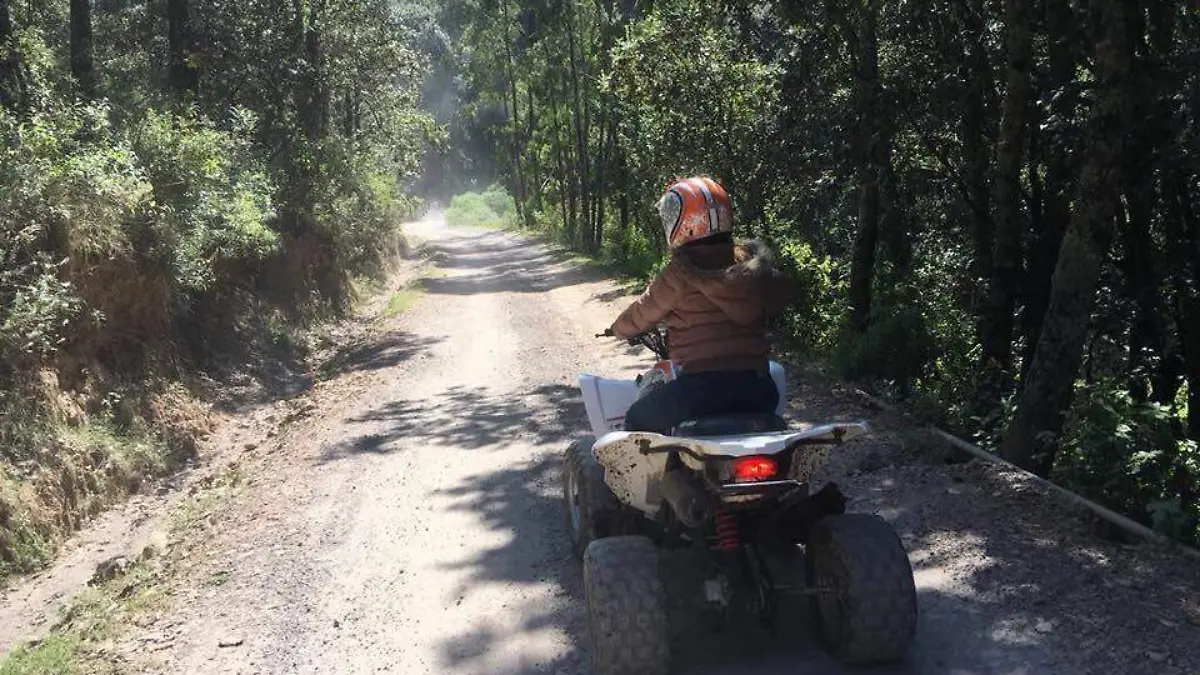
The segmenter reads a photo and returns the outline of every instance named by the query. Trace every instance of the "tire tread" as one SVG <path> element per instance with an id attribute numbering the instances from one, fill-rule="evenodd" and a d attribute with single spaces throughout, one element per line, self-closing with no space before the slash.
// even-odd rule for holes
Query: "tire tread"
<path id="1" fill-rule="evenodd" d="M 842 514 L 822 519 L 813 527 L 807 554 L 836 570 L 839 612 L 837 616 L 825 616 L 815 600 L 815 610 L 829 649 L 842 660 L 849 663 L 873 663 L 899 660 L 905 655 L 916 631 L 918 608 L 911 564 L 899 538 L 887 522 L 874 514 Z M 810 583 L 821 585 L 829 583 L 830 579 L 814 579 L 810 568 Z"/>
<path id="2" fill-rule="evenodd" d="M 592 641 L 592 661 L 595 675 L 666 675 L 669 663 L 666 597 L 658 572 L 658 554 L 653 542 L 642 536 L 620 536 L 596 540 L 588 547 L 584 557 L 584 583 Z"/>
<path id="3" fill-rule="evenodd" d="M 604 470 L 591 452 L 596 439 L 589 436 L 575 441 L 567 448 L 563 473 L 564 511 L 565 520 L 572 542 L 573 551 L 577 559 L 581 559 L 590 543 L 605 534 L 599 531 L 598 524 L 603 518 L 605 513 L 616 513 L 619 509 L 619 504 L 615 495 L 604 481 Z M 572 474 L 577 476 L 577 487 L 580 503 L 579 532 L 572 531 L 570 513 L 571 506 L 567 498 L 567 482 Z"/>

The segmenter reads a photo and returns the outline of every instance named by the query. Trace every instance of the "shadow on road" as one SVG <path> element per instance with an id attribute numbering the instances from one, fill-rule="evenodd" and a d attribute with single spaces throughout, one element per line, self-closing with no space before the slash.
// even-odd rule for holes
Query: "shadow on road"
<path id="1" fill-rule="evenodd" d="M 365 343 L 350 345 L 342 348 L 321 367 L 323 376 L 332 376 L 354 371 L 370 371 L 386 369 L 397 365 L 414 357 L 440 342 L 440 338 L 422 337 L 403 330 L 393 330 L 381 337 Z"/>
<path id="2" fill-rule="evenodd" d="M 444 491 L 456 501 L 455 509 L 475 514 L 491 530 L 510 535 L 508 543 L 486 550 L 471 558 L 454 563 L 449 569 L 468 573 L 461 593 L 466 593 L 472 586 L 498 583 L 521 586 L 551 586 L 554 590 L 554 601 L 523 620 L 520 631 L 532 634 L 549 628 L 569 638 L 571 646 L 551 661 L 511 671 L 515 673 L 586 673 L 586 626 L 583 609 L 581 569 L 568 554 L 558 485 L 561 458 L 556 454 L 478 476 L 471 481 Z M 443 654 L 452 667 L 463 665 L 488 653 L 502 640 L 512 638 L 486 629 L 473 628 L 443 645 Z"/>
<path id="3" fill-rule="evenodd" d="M 623 298 L 632 296 L 639 292 L 641 284 L 628 284 L 628 285 L 620 287 L 604 292 L 593 294 L 590 299 L 595 301 L 604 302 L 611 302 Z"/>
<path id="4" fill-rule="evenodd" d="M 775 636 L 754 627 L 735 627 L 722 633 L 713 632 L 701 614 L 698 568 L 686 553 L 664 553 L 661 573 L 669 590 L 674 673 L 693 675 L 779 675 L 801 672 L 811 675 L 847 675 L 853 673 L 881 675 L 1031 675 L 1062 672 L 1090 672 L 1078 660 L 1086 645 L 1066 636 L 1067 625 L 1044 622 L 1038 608 L 1052 605 L 1065 594 L 1085 595 L 1104 585 L 1097 578 L 1104 565 L 1082 559 L 1078 551 L 1039 538 L 1043 533 L 1020 517 L 1013 518 L 1013 537 L 1027 533 L 1034 541 L 984 541 L 969 523 L 971 510 L 964 507 L 962 528 L 917 534 L 925 513 L 924 507 L 890 491 L 895 479 L 885 469 L 862 477 L 854 510 L 883 512 L 906 538 L 918 581 L 921 618 L 912 655 L 905 663 L 874 667 L 850 667 L 840 663 L 821 648 L 804 599 L 785 603 Z M 470 572 L 468 583 L 553 584 L 563 600 L 527 621 L 526 629 L 555 624 L 574 639 L 577 654 L 535 668 L 512 672 L 586 673 L 587 632 L 579 563 L 570 557 L 561 509 L 560 458 L 554 455 L 474 477 L 447 492 L 459 502 L 457 508 L 477 514 L 491 530 L 508 534 L 507 543 L 454 566 Z M 469 661 L 489 652 L 488 642 L 504 638 L 473 628 L 444 647 L 447 659 Z M 988 559 L 963 576 L 951 568 L 956 561 L 927 553 L 945 536 L 973 544 L 955 549 L 962 556 Z M 1050 577 L 1043 565 L 1061 565 L 1080 572 L 1068 585 L 1052 588 L 1040 581 Z M 1147 662 L 1144 668 L 1120 672 L 1166 672 Z M 1096 623 L 1095 616 L 1079 616 L 1067 620 Z M 1144 570 L 1139 578 L 1149 583 L 1155 570 Z M 1174 652 L 1189 649 L 1180 635 Z M 1013 604 L 1012 595 L 1022 595 L 1027 602 Z M 1125 600 L 1137 604 L 1132 588 Z"/>
<path id="5" fill-rule="evenodd" d="M 350 420 L 352 424 L 361 425 L 366 432 L 345 443 L 328 448 L 321 458 L 322 463 L 365 453 L 387 453 L 395 448 L 395 442 L 401 440 L 464 450 L 503 447 L 518 443 L 534 445 L 562 443 L 586 426 L 582 401 L 577 387 L 558 384 L 542 385 L 522 397 L 452 386 L 434 399 L 398 400 L 385 402 L 373 410 Z"/>
<path id="6" fill-rule="evenodd" d="M 1128 673 L 1194 672 L 1200 661 L 1200 640 L 1194 639 L 1200 618 L 1195 597 L 1200 585 L 1200 567 L 1174 554 L 1102 539 L 1093 527 L 1027 482 L 1008 479 L 976 463 L 946 467 L 911 465 L 889 466 L 851 478 L 852 507 L 860 511 L 876 511 L 886 515 L 906 541 L 921 591 L 922 624 L 915 656 L 923 672 L 1036 673 L 1086 673 L 1102 671 Z M 1134 662 L 1117 662 L 1117 642 L 1135 640 L 1144 657 Z M 1048 513 L 1059 513 L 1059 519 L 1046 519 Z"/>
<path id="7" fill-rule="evenodd" d="M 514 670 L 489 672 L 577 674 L 589 674 L 587 649 L 588 637 L 580 563 L 570 554 L 561 495 L 561 459 L 557 454 L 482 474 L 443 493 L 457 500 L 455 508 L 478 516 L 490 531 L 506 534 L 506 543 L 454 564 L 448 569 L 469 574 L 459 594 L 466 594 L 474 585 L 550 585 L 556 589 L 554 602 L 524 621 L 521 630 L 533 633 L 549 626 L 570 637 L 574 649 L 549 662 Z M 663 555 L 660 574 L 665 579 L 669 594 L 673 672 L 683 675 L 789 675 L 800 672 L 810 675 L 845 675 L 849 673 L 872 673 L 882 675 L 915 675 L 920 672 L 906 666 L 878 669 L 848 669 L 818 647 L 803 603 L 786 606 L 775 637 L 755 627 L 734 627 L 722 633 L 713 633 L 700 611 L 700 570 L 688 553 L 670 552 Z M 512 638 L 488 628 L 473 626 L 442 646 L 444 656 L 451 666 L 467 668 Z"/>
<path id="8" fill-rule="evenodd" d="M 602 278 L 602 274 L 573 260 L 569 254 L 554 250 L 544 245 L 496 233 L 488 233 L 430 245 L 430 258 L 443 271 L 465 270 L 477 272 L 464 275 L 428 278 L 421 280 L 428 294 L 467 295 L 479 293 L 538 293 Z"/>

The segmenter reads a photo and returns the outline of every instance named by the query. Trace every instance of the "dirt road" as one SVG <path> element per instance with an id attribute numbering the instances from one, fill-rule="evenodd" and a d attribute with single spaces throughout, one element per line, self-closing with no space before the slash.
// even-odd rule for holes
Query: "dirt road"
<path id="1" fill-rule="evenodd" d="M 582 410 L 572 383 L 580 369 L 598 366 L 613 373 L 638 362 L 589 338 L 597 327 L 581 309 L 596 286 L 575 266 L 504 234 L 451 232 L 432 220 L 409 226 L 408 234 L 430 242 L 438 272 L 423 281 L 427 295 L 399 320 L 386 340 L 341 365 L 347 371 L 377 370 L 373 385 L 340 402 L 288 451 L 289 465 L 261 494 L 264 500 L 226 557 L 213 565 L 233 571 L 229 584 L 188 608 L 171 667 L 175 672 L 444 673 L 582 672 L 585 666 L 579 572 L 566 553 L 558 491 L 558 459 L 570 436 L 579 432 Z M 229 635 L 245 641 L 237 648 L 217 647 Z"/>
<path id="2" fill-rule="evenodd" d="M 176 582 L 174 610 L 138 631 L 161 671 L 177 673 L 575 674 L 588 672 L 580 567 L 568 553 L 558 485 L 561 451 L 586 425 L 573 379 L 580 370 L 632 374 L 645 359 L 626 348 L 591 338 L 627 299 L 615 285 L 549 251 L 506 233 L 449 230 L 433 218 L 409 226 L 408 233 L 429 243 L 437 269 L 424 280 L 426 295 L 368 347 L 348 354 L 336 365 L 346 377 L 314 395 L 316 411 L 289 430 L 279 449 L 200 550 L 190 573 Z M 947 466 L 940 451 L 892 420 L 876 416 L 881 437 L 847 450 L 829 471 L 853 495 L 852 509 L 880 512 L 900 529 L 916 568 L 922 615 L 917 645 L 909 663 L 878 673 L 961 674 L 1200 673 L 1200 583 L 1194 564 L 1170 553 L 1103 542 L 1081 521 L 1019 481 L 974 464 Z M 680 592 L 671 616 L 678 673 L 850 673 L 817 648 L 802 613 L 789 614 L 778 638 L 748 633 L 715 637 L 694 626 Z M 834 388 L 809 383 L 796 397 L 804 416 L 853 419 L 872 414 Z M 668 565 L 663 568 L 677 588 L 687 574 Z"/>

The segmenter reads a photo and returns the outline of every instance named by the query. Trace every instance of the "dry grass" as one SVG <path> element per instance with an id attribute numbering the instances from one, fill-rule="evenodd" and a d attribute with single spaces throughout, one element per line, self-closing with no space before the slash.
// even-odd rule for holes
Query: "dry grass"
<path id="1" fill-rule="evenodd" d="M 26 397 L 6 395 L 0 415 L 0 435 L 7 447 L 0 456 L 0 581 L 11 575 L 29 572 L 47 563 L 62 540 L 108 507 L 141 488 L 147 480 L 166 475 L 196 453 L 198 441 L 212 429 L 208 411 L 177 385 L 160 385 L 147 391 L 137 390 L 120 395 L 112 391 L 98 402 L 63 391 L 47 379 L 41 381 L 42 391 L 25 391 Z"/>

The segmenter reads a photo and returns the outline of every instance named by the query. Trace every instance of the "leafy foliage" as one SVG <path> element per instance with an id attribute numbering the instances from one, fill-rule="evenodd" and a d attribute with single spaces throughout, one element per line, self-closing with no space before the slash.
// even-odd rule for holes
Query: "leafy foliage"
<path id="1" fill-rule="evenodd" d="M 287 3 L 217 0 L 168 0 L 164 3 L 69 3 L 64 0 L 34 0 L 0 6 L 0 189 L 0 493 L 0 574 L 37 565 L 66 531 L 149 476 L 167 470 L 193 450 L 195 433 L 166 425 L 148 381 L 177 377 L 181 366 L 207 366 L 247 352 L 311 318 L 345 306 L 354 275 L 378 273 L 400 248 L 398 225 L 421 204 L 409 191 L 426 148 L 441 142 L 443 131 L 418 106 L 423 69 L 420 36 L 411 28 L 408 9 L 386 0 Z M 119 388 L 129 392 L 118 406 L 109 395 Z M 90 21 L 79 11 L 90 4 Z"/>
<path id="2" fill-rule="evenodd" d="M 516 225 L 516 209 L 512 198 L 502 186 L 494 185 L 482 193 L 469 192 L 453 197 L 445 212 L 445 217 L 448 224 L 455 227 L 507 228 Z"/>
<path id="3" fill-rule="evenodd" d="M 1191 498 L 1192 482 L 1200 469 L 1200 452 L 1195 441 L 1179 439 L 1173 428 L 1174 419 L 1169 408 L 1158 404 L 1136 404 L 1125 389 L 1113 382 L 1100 382 L 1093 385 L 1083 385 L 1077 393 L 1077 402 L 1064 428 L 1064 442 L 1055 470 L 1055 479 L 1085 494 L 1114 505 L 1128 512 L 1137 512 L 1144 508 L 1157 528 L 1173 536 L 1193 539 L 1200 534 L 1196 529 L 1199 514 Z"/>
<path id="4" fill-rule="evenodd" d="M 157 221 L 149 228 L 162 238 L 149 248 L 165 258 L 178 285 L 186 292 L 202 291 L 215 284 L 218 270 L 232 261 L 262 259 L 279 245 L 279 236 L 269 226 L 276 213 L 272 201 L 273 187 L 264 167 L 254 157 L 249 136 L 255 126 L 254 114 L 236 108 L 232 113 L 236 121 L 234 132 L 221 131 L 204 119 L 150 111 L 135 127 L 133 144 L 154 189 L 153 205 L 149 205 Z"/>

